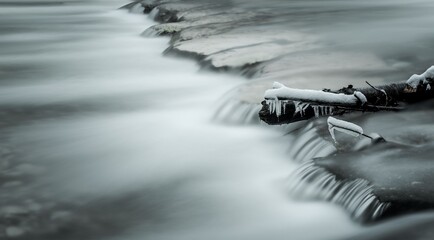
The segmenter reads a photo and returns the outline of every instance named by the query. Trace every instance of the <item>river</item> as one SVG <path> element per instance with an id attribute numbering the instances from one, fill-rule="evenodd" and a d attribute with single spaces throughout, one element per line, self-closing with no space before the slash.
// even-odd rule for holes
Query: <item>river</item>
<path id="1" fill-rule="evenodd" d="M 168 37 L 146 38 L 140 36 L 141 32 L 156 23 L 146 16 L 116 9 L 127 2 L 121 1 L 72 1 L 0 1 L 0 114 L 1 186 L 0 236 L 24 239 L 294 239 L 336 239 L 358 233 L 362 229 L 338 206 L 323 202 L 293 200 L 285 191 L 287 176 L 298 167 L 288 156 L 288 144 L 282 138 L 283 132 L 261 126 L 228 124 L 212 120 L 219 101 L 225 94 L 246 81 L 242 76 L 219 74 L 201 70 L 194 61 L 163 56 L 162 52 L 168 45 Z"/>

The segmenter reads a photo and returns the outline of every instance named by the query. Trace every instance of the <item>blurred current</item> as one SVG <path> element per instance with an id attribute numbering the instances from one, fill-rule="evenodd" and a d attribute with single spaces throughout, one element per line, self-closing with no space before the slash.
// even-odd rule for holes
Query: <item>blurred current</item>
<path id="1" fill-rule="evenodd" d="M 280 138 L 283 133 L 255 126 L 230 125 L 212 121 L 217 102 L 225 93 L 246 81 L 242 77 L 200 71 L 195 62 L 162 56 L 162 52 L 168 45 L 169 38 L 142 38 L 139 33 L 155 23 L 146 16 L 115 9 L 127 3 L 119 0 L 19 1 L 0 1 L 0 172 L 0 238 L 37 239 L 261 239 L 337 239 L 355 234 L 361 230 L 340 207 L 326 203 L 293 200 L 286 194 L 285 179 L 296 167 L 287 154 L 288 143 Z"/>

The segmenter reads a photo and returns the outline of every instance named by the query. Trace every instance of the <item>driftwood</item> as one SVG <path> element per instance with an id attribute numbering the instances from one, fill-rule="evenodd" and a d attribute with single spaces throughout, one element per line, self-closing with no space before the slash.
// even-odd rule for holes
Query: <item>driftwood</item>
<path id="1" fill-rule="evenodd" d="M 406 103 L 413 103 L 432 98 L 434 97 L 434 91 L 430 89 L 433 79 L 426 79 L 426 81 L 420 81 L 416 88 L 406 83 L 399 83 L 382 86 L 373 86 L 368 83 L 369 87 L 357 89 L 350 85 L 336 91 L 325 89 L 321 91 L 302 90 L 295 90 L 287 88 L 280 84 L 275 84 L 274 88 L 266 92 L 265 100 L 262 103 L 262 108 L 259 113 L 260 119 L 270 125 L 277 125 L 290 123 L 305 120 L 316 117 L 331 115 L 341 115 L 349 112 L 358 111 L 366 112 L 389 111 L 398 111 L 403 109 L 402 105 Z M 311 92 L 315 92 L 320 96 L 325 97 L 312 97 Z M 288 94 L 276 94 L 276 92 L 282 92 L 281 89 Z M 339 99 L 342 97 L 344 101 L 334 101 L 334 99 Z M 305 91 L 307 94 L 299 94 Z M 267 92 L 272 92 L 268 95 Z M 295 92 L 295 94 L 290 93 Z"/>

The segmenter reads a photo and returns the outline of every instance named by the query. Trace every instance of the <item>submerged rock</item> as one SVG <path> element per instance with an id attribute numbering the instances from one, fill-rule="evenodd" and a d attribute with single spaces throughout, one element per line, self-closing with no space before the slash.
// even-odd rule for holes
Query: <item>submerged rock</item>
<path id="1" fill-rule="evenodd" d="M 338 179 L 352 180 L 359 179 L 364 179 L 371 183 L 373 194 L 378 197 L 381 202 L 390 203 L 383 215 L 384 217 L 427 209 L 434 208 L 434 189 L 431 184 L 434 180 L 433 174 L 434 168 L 431 157 L 434 153 L 434 143 L 416 147 L 402 148 L 397 148 L 386 144 L 382 144 L 373 148 L 369 148 L 356 154 L 352 153 L 340 154 L 321 159 L 315 159 L 315 165 L 323 168 L 337 176 Z"/>

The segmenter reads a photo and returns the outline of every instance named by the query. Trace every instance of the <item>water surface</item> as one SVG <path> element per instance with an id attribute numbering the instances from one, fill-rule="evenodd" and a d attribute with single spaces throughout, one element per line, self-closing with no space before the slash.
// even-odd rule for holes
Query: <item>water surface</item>
<path id="1" fill-rule="evenodd" d="M 296 166 L 287 155 L 288 144 L 279 137 L 283 133 L 255 126 L 226 125 L 212 120 L 217 101 L 228 91 L 245 82 L 243 78 L 232 75 L 221 75 L 200 71 L 194 62 L 164 57 L 160 54 L 167 46 L 168 38 L 141 38 L 140 33 L 155 22 L 145 16 L 114 10 L 125 2 L 119 1 L 1 2 L 0 71 L 0 104 L 1 120 L 0 131 L 2 160 L 1 175 L 3 189 L 0 198 L 2 204 L 0 234 L 25 239 L 262 239 L 333 239 L 357 233 L 360 229 L 341 208 L 327 203 L 294 201 L 286 194 L 285 179 Z"/>

